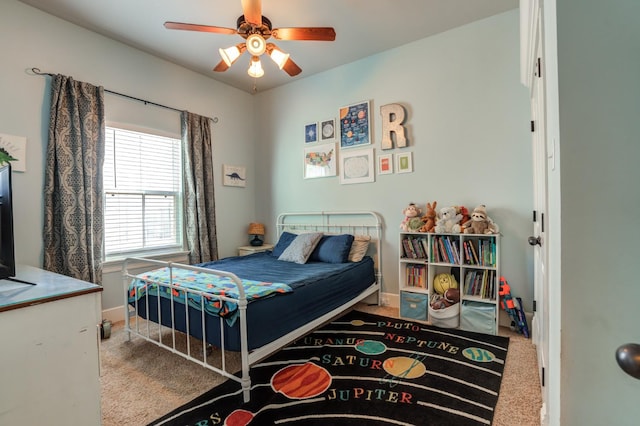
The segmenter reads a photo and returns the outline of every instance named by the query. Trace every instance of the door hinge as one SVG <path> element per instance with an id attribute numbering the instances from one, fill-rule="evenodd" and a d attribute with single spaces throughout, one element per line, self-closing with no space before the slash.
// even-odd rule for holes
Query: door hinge
<path id="1" fill-rule="evenodd" d="M 544 213 L 541 213 L 541 232 L 545 232 L 545 226 Z"/>
<path id="2" fill-rule="evenodd" d="M 536 300 L 533 300 L 533 312 L 536 312 L 537 311 L 537 307 Z"/>
<path id="3" fill-rule="evenodd" d="M 532 217 L 534 224 L 537 220 L 537 213 L 534 209 L 533 213 L 533 217 Z"/>
<path id="4" fill-rule="evenodd" d="M 543 366 L 541 369 L 541 384 L 544 388 L 545 384 L 545 369 Z"/>
<path id="5" fill-rule="evenodd" d="M 535 132 L 535 124 L 533 123 L 536 123 L 532 120 L 530 124 L 531 130 L 531 132 Z"/>
<path id="6" fill-rule="evenodd" d="M 537 59 L 537 74 L 538 78 L 540 78 L 542 77 L 541 70 L 541 59 L 539 56 Z"/>

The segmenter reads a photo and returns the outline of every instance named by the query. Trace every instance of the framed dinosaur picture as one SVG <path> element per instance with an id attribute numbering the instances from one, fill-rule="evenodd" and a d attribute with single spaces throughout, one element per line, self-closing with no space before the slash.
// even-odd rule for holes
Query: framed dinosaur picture
<path id="1" fill-rule="evenodd" d="M 223 185 L 225 186 L 246 187 L 246 168 L 241 166 L 223 165 Z"/>

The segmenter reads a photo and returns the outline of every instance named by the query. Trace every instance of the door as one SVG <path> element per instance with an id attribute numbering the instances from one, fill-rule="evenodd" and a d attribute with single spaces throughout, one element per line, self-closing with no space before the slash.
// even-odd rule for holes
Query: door
<path id="1" fill-rule="evenodd" d="M 545 242 L 548 197 L 547 174 L 547 154 L 545 116 L 545 89 L 544 85 L 542 40 L 539 20 L 538 18 L 535 45 L 535 55 L 531 94 L 532 135 L 533 173 L 534 180 L 533 185 L 534 204 L 533 221 L 533 235 L 528 239 L 534 253 L 534 297 L 535 309 L 532 324 L 532 338 L 537 350 L 540 381 L 542 386 L 542 400 L 541 421 L 543 425 L 548 423 L 547 415 L 548 389 L 547 382 L 549 351 L 549 320 L 548 297 L 548 278 L 546 271 L 548 252 Z"/>

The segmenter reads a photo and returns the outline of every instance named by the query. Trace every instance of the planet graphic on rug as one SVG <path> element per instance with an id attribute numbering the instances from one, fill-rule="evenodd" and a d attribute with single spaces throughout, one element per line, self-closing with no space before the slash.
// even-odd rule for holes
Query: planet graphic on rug
<path id="1" fill-rule="evenodd" d="M 229 414 L 225 420 L 224 425 L 229 426 L 245 426 L 249 424 L 254 418 L 254 414 L 248 411 L 240 409 L 238 409 Z"/>
<path id="2" fill-rule="evenodd" d="M 359 342 L 354 346 L 357 351 L 367 355 L 378 355 L 386 352 L 387 348 L 385 344 L 378 341 L 364 340 Z"/>
<path id="3" fill-rule="evenodd" d="M 474 347 L 470 347 L 463 350 L 463 356 L 468 359 L 473 361 L 486 363 L 495 361 L 497 357 L 491 352 L 487 350 L 479 348 Z"/>
<path id="4" fill-rule="evenodd" d="M 424 363 L 414 358 L 401 356 L 399 357 L 394 357 L 386 359 L 383 363 L 383 368 L 387 373 L 396 377 L 410 379 L 414 379 L 420 377 L 426 373 L 426 367 Z"/>
<path id="5" fill-rule="evenodd" d="M 280 370 L 273 375 L 271 381 L 271 386 L 274 391 L 282 394 L 291 399 L 302 399 L 315 397 L 323 393 L 328 389 L 332 382 L 332 378 L 329 372 L 325 369 L 311 362 L 306 362 L 308 363 L 288 366 Z"/>

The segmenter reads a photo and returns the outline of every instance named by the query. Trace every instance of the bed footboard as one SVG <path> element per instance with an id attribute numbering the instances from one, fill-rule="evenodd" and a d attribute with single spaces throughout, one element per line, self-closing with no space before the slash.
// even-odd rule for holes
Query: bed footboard
<path id="1" fill-rule="evenodd" d="M 139 337 L 241 384 L 245 401 L 249 401 L 250 393 L 249 356 L 246 313 L 247 301 L 242 282 L 236 275 L 228 272 L 169 262 L 140 258 L 127 258 L 123 265 L 123 275 L 125 318 L 124 330 L 129 340 L 132 333 Z M 210 303 L 212 299 L 237 305 L 237 317 L 240 333 L 240 352 L 242 368 L 240 377 L 227 370 L 227 363 L 225 347 L 225 331 L 224 320 L 220 319 L 220 367 L 210 364 L 208 357 L 208 349 L 204 337 L 201 353 L 197 354 L 192 353 L 191 340 L 194 334 L 207 336 L 207 325 L 205 304 Z M 239 297 L 235 298 L 207 293 L 183 287 L 173 274 L 176 269 L 188 270 L 228 278 L 235 283 Z M 147 290 L 140 298 L 130 292 L 137 291 L 137 287 L 130 288 L 132 281 L 137 279 L 141 271 L 166 267 L 169 271 L 169 283 L 147 280 L 146 283 L 158 286 L 157 297 L 152 297 Z M 183 292 L 185 301 L 184 306 L 185 316 L 181 326 L 177 328 L 175 303 L 179 297 L 177 292 Z M 165 291 L 170 295 L 169 302 L 171 314 L 163 318 L 160 293 Z M 186 351 L 178 350 L 176 342 L 177 333 L 183 333 L 186 339 Z M 200 316 L 197 334 L 192 331 L 192 320 L 194 311 Z M 138 317 L 142 305 L 144 305 L 145 318 Z M 150 314 L 155 311 L 156 321 L 151 321 Z M 165 336 L 167 330 L 171 334 L 168 342 Z M 133 295 L 133 301 L 129 300 Z"/>

